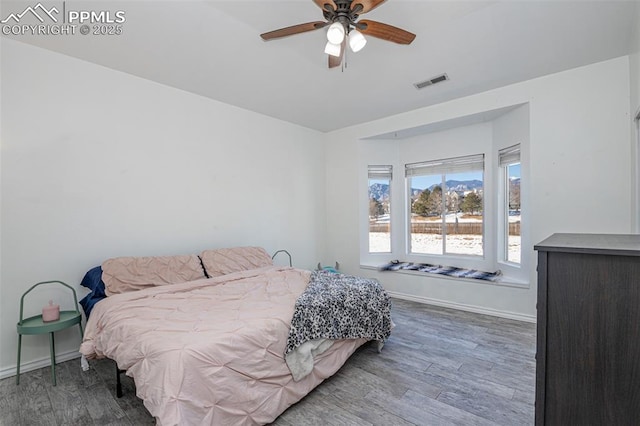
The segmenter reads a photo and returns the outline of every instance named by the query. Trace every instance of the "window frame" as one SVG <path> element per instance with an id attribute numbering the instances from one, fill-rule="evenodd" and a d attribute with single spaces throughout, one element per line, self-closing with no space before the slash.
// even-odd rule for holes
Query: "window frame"
<path id="1" fill-rule="evenodd" d="M 379 252 L 375 252 L 371 251 L 370 222 L 370 215 L 366 214 L 368 218 L 367 223 L 367 251 L 369 255 L 378 255 L 393 254 L 393 234 L 394 234 L 391 220 L 393 216 L 392 214 L 393 206 L 392 197 L 393 191 L 392 187 L 393 177 L 393 165 L 367 165 L 367 199 L 370 203 L 369 191 L 370 187 L 370 183 L 372 179 L 388 179 L 389 193 L 389 232 L 390 236 L 389 247 L 389 251 Z"/>
<path id="2" fill-rule="evenodd" d="M 510 196 L 509 198 L 510 182 L 509 167 L 518 164 L 521 168 L 520 177 L 522 186 L 521 144 L 520 143 L 498 150 L 498 176 L 500 180 L 499 185 L 498 208 L 498 217 L 497 260 L 499 264 L 512 268 L 521 269 L 523 253 L 522 246 L 522 231 L 523 227 L 522 222 L 522 191 L 520 195 L 520 207 L 521 217 L 520 221 L 521 235 L 520 256 L 521 262 L 516 262 L 510 261 L 508 257 L 509 243 L 509 230 Z"/>
<path id="3" fill-rule="evenodd" d="M 459 260 L 459 258 L 466 258 L 470 260 L 484 260 L 486 256 L 485 235 L 485 207 L 486 203 L 484 193 L 486 170 L 484 153 L 474 154 L 405 164 L 405 187 L 406 199 L 404 204 L 406 225 L 405 246 L 405 255 L 409 256 L 428 257 L 431 264 L 433 261 L 432 257 L 441 258 L 453 258 Z M 447 201 L 447 175 L 470 172 L 481 172 L 483 185 L 482 208 L 482 255 L 477 255 L 451 252 L 447 252 L 447 228 L 446 216 L 448 212 L 446 207 Z M 421 176 L 440 176 L 440 183 L 443 209 L 440 218 L 442 226 L 442 254 L 413 252 L 412 247 L 413 236 L 412 227 L 412 179 Z"/>
<path id="4" fill-rule="evenodd" d="M 521 191 L 521 263 L 506 262 L 500 253 L 504 248 L 503 240 L 505 231 L 501 224 L 505 220 L 505 210 L 500 207 L 505 201 L 506 193 L 505 184 L 508 180 L 502 177 L 506 170 L 500 170 L 498 153 L 499 149 L 484 153 L 483 184 L 483 246 L 483 257 L 460 254 L 429 255 L 423 254 L 413 254 L 409 252 L 410 202 L 411 193 L 406 176 L 399 177 L 397 172 L 392 176 L 390 187 L 390 228 L 394 230 L 391 236 L 391 253 L 369 253 L 368 188 L 368 165 L 364 168 L 362 184 L 365 189 L 361 205 L 366 206 L 361 216 L 365 219 L 361 223 L 361 266 L 367 268 L 376 268 L 392 260 L 436 264 L 488 271 L 502 270 L 504 278 L 499 282 L 478 281 L 484 284 L 529 287 L 529 278 L 527 272 L 531 261 L 529 252 L 524 250 L 529 238 L 526 226 L 528 218 L 526 196 L 528 192 L 527 179 L 528 167 L 521 151 L 520 161 L 521 167 L 520 173 L 522 182 Z M 392 166 L 398 170 L 406 165 L 397 160 Z M 366 240 L 366 248 L 362 245 Z"/>

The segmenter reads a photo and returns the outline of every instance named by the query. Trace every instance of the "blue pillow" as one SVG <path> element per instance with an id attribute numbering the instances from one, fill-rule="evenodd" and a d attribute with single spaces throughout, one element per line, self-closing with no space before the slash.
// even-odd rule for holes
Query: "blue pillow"
<path id="1" fill-rule="evenodd" d="M 79 302 L 83 309 L 87 318 L 88 318 L 92 309 L 95 304 L 106 297 L 105 290 L 105 286 L 102 280 L 102 270 L 101 266 L 96 266 L 88 271 L 85 275 L 80 285 L 91 290 L 92 291 L 82 299 Z"/>

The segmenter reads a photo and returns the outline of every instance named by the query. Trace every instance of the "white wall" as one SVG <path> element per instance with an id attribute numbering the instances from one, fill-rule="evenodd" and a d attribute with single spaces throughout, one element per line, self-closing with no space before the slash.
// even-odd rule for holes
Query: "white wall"
<path id="1" fill-rule="evenodd" d="M 244 244 L 264 245 L 271 252 L 284 247 L 292 252 L 296 266 L 311 267 L 319 260 L 331 265 L 336 259 L 346 272 L 378 277 L 388 289 L 426 301 L 532 319 L 535 313 L 535 262 L 530 269 L 530 285 L 527 289 L 391 273 L 379 273 L 359 268 L 359 141 L 364 137 L 425 125 L 516 104 L 530 103 L 530 241 L 537 242 L 554 232 L 630 232 L 632 228 L 632 162 L 629 138 L 630 95 L 632 106 L 639 101 L 638 54 L 559 73 L 345 129 L 325 135 L 158 84 L 2 38 L 0 165 L 0 376 L 10 374 L 14 365 L 19 296 L 35 281 L 58 278 L 77 286 L 85 271 L 110 256 L 192 253 L 205 248 Z M 46 340 L 35 337 L 24 338 L 23 364 L 48 358 Z M 58 354 L 76 350 L 78 341 L 76 329 L 58 333 Z M 36 302 L 30 315 L 41 307 Z"/>
<path id="2" fill-rule="evenodd" d="M 631 112 L 634 113 L 640 111 L 640 2 L 636 2 L 635 15 L 632 37 L 632 42 L 630 60 L 631 95 Z"/>
<path id="3" fill-rule="evenodd" d="M 529 173 L 531 182 L 529 196 L 531 242 L 536 243 L 555 232 L 627 233 L 632 231 L 631 202 L 629 198 L 632 187 L 632 160 L 630 156 L 629 121 L 629 57 L 616 59 L 551 75 L 333 132 L 329 136 L 327 151 L 341 153 L 327 158 L 327 238 L 325 258 L 331 261 L 338 260 L 346 272 L 377 277 L 387 289 L 416 298 L 476 310 L 532 319 L 535 315 L 536 292 L 535 263 L 529 268 L 530 285 L 526 289 L 465 281 L 391 273 L 381 273 L 359 268 L 358 211 L 359 162 L 358 141 L 365 137 L 406 129 L 518 104 L 529 103 L 530 122 Z"/>
<path id="4" fill-rule="evenodd" d="M 640 232 L 640 194 L 638 194 L 640 186 L 640 170 L 637 169 L 640 164 L 640 157 L 638 144 L 640 141 L 637 124 L 633 121 L 640 110 L 640 2 L 636 2 L 635 9 L 635 22 L 631 37 L 631 53 L 629 57 L 630 83 L 631 88 L 630 93 L 631 102 L 630 107 L 632 127 L 631 132 L 632 142 L 631 157 L 638 159 L 634 167 L 635 181 L 635 185 L 632 190 L 631 197 L 634 201 L 632 213 L 636 219 L 635 222 L 636 225 L 635 232 Z"/>
<path id="5" fill-rule="evenodd" d="M 296 126 L 132 76 L 3 38 L 2 45 L 1 173 L 0 375 L 10 374 L 16 362 L 16 327 L 20 295 L 35 282 L 58 278 L 78 288 L 78 298 L 86 293 L 77 286 L 87 270 L 110 257 L 128 255 L 162 255 L 199 253 L 202 249 L 240 245 L 261 245 L 271 253 L 278 249 L 289 249 L 296 266 L 311 268 L 320 260 L 324 220 L 324 134 Z M 23 364 L 48 357 L 47 336 L 23 337 Z M 77 350 L 79 339 L 77 329 L 56 334 L 58 354 Z M 28 305 L 27 315 L 37 314 L 44 301 L 36 300 Z"/>

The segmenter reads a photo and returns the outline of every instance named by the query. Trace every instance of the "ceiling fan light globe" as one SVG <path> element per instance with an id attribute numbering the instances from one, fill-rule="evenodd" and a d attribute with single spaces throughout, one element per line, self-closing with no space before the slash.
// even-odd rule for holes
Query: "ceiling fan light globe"
<path id="1" fill-rule="evenodd" d="M 330 42 L 326 43 L 324 52 L 329 55 L 336 56 L 334 57 L 339 57 L 341 52 L 341 45 L 339 44 L 334 44 Z"/>
<path id="2" fill-rule="evenodd" d="M 367 41 L 365 37 L 364 37 L 362 33 L 354 29 L 349 34 L 349 45 L 351 49 L 354 53 L 359 52 L 366 45 Z"/>
<path id="3" fill-rule="evenodd" d="M 341 44 L 344 39 L 345 35 L 345 29 L 342 24 L 338 22 L 334 22 L 334 23 L 330 25 L 327 31 L 327 38 L 330 43 L 338 45 Z"/>

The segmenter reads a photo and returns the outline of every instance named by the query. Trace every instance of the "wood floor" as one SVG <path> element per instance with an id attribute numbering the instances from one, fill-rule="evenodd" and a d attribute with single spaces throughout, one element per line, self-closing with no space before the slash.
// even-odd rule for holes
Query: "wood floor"
<path id="1" fill-rule="evenodd" d="M 535 325 L 394 299 L 393 317 L 396 327 L 381 353 L 377 353 L 373 344 L 367 344 L 352 356 L 341 370 L 280 416 L 273 424 L 278 426 L 301 425 L 531 425 L 534 419 Z M 109 360 L 91 362 L 91 370 L 82 373 L 79 360 L 72 360 L 57 365 L 57 387 L 51 387 L 49 367 L 21 374 L 21 385 L 15 386 L 15 377 L 0 381 L 0 425 L 138 425 L 155 423 L 135 394 L 133 381 L 123 375 L 124 397 L 115 398 L 115 365 Z"/>

